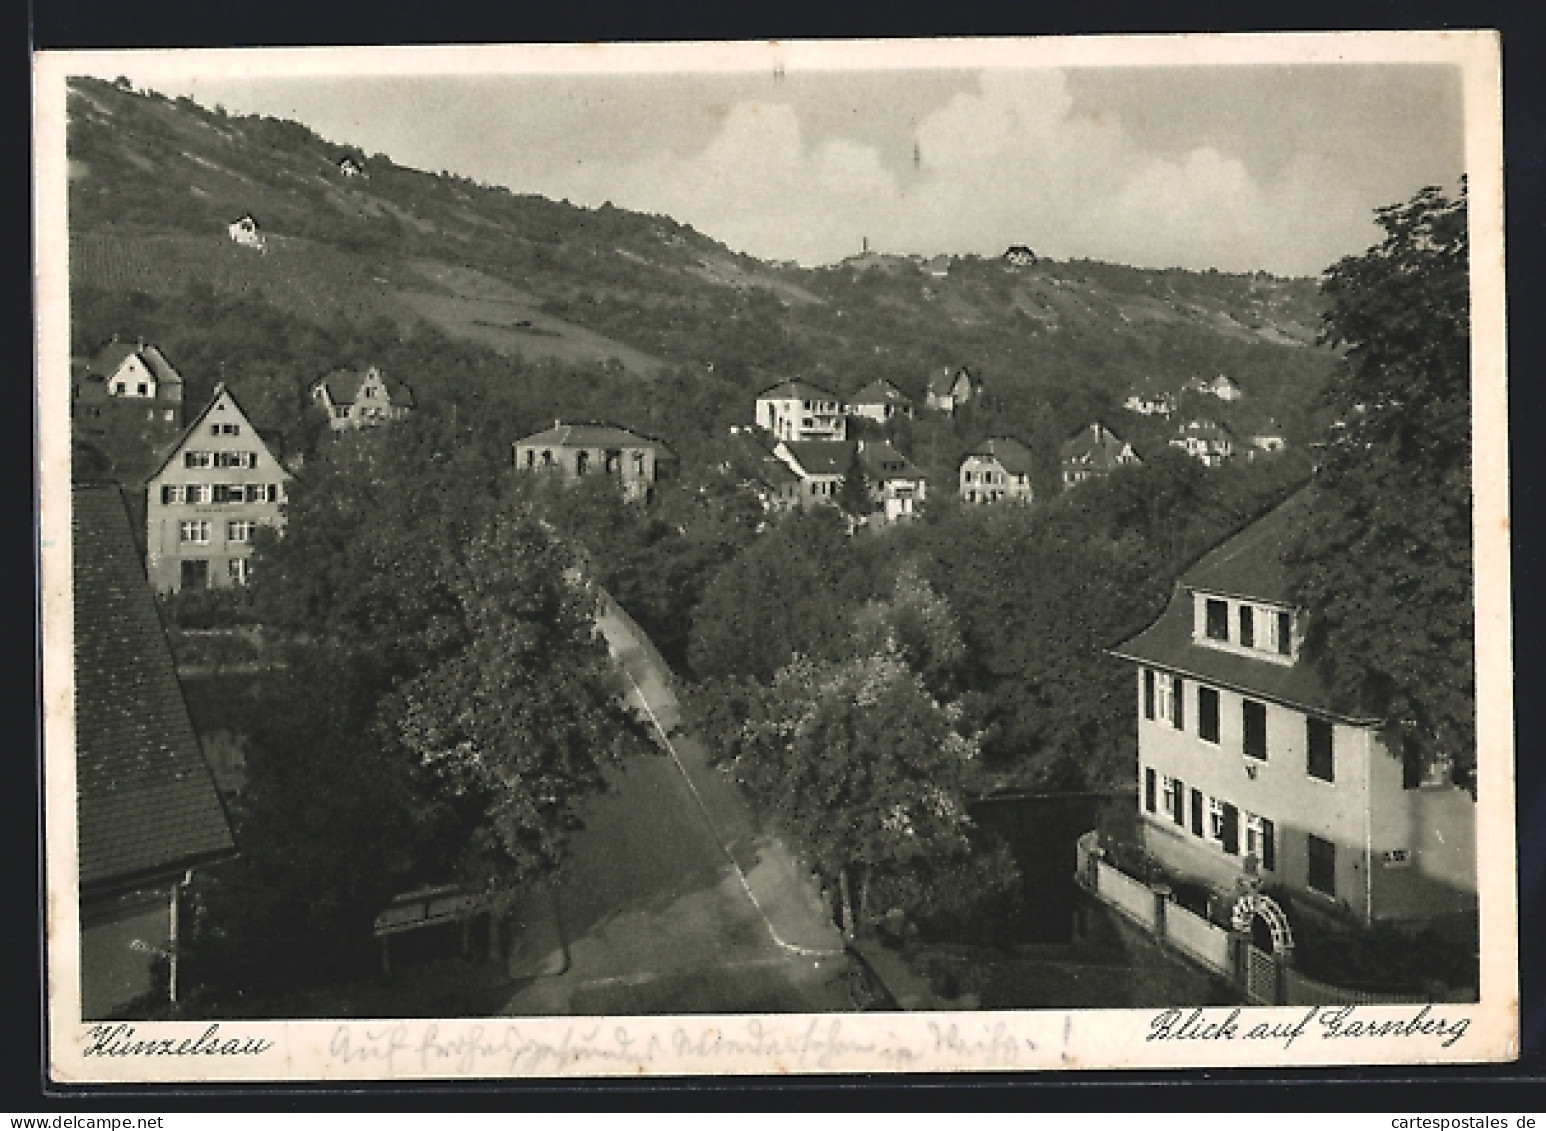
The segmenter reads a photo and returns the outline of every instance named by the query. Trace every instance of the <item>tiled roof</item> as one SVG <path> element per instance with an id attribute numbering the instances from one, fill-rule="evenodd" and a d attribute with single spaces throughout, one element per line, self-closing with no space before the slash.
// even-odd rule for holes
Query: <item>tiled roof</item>
<path id="1" fill-rule="evenodd" d="M 117 487 L 77 487 L 73 493 L 74 688 L 81 887 L 128 884 L 187 868 L 233 850 L 230 824 L 196 738 L 146 577 L 132 537 L 127 509 Z"/>
<path id="2" fill-rule="evenodd" d="M 868 441 L 858 449 L 858 457 L 866 475 L 873 480 L 899 479 L 916 480 L 923 477 L 906 457 L 886 441 Z"/>
<path id="3" fill-rule="evenodd" d="M 845 475 L 853 462 L 856 445 L 850 441 L 787 441 L 783 446 L 807 475 Z"/>
<path id="4" fill-rule="evenodd" d="M 353 404 L 358 398 L 360 389 L 370 373 L 345 370 L 336 370 L 322 379 L 319 384 L 325 387 L 333 404 Z M 409 386 L 382 376 L 378 371 L 377 375 L 381 378 L 393 407 L 414 408 L 414 400 Z"/>
<path id="5" fill-rule="evenodd" d="M 670 449 L 661 442 L 618 426 L 599 424 L 573 424 L 555 423 L 554 427 L 526 437 L 516 442 L 522 445 L 546 445 L 556 447 L 647 447 L 656 449 L 657 454 L 671 455 Z"/>
<path id="6" fill-rule="evenodd" d="M 131 356 L 137 355 L 159 384 L 181 384 L 182 378 L 156 346 L 140 343 L 132 344 L 114 339 L 102 348 L 86 365 L 89 372 L 103 379 L 110 376 Z"/>
<path id="7" fill-rule="evenodd" d="M 965 377 L 969 384 L 971 380 L 971 375 L 965 367 L 948 369 L 932 378 L 928 385 L 929 392 L 941 396 L 951 394 L 959 377 Z"/>
<path id="8" fill-rule="evenodd" d="M 1019 441 L 1009 437 L 991 437 L 984 440 L 969 451 L 966 457 L 975 456 L 995 459 L 1007 472 L 1017 475 L 1029 475 L 1032 471 L 1033 462 L 1031 453 L 1027 447 Z"/>
<path id="9" fill-rule="evenodd" d="M 770 488 L 786 487 L 800 482 L 799 476 L 772 453 L 765 434 L 758 429 L 744 426 L 730 435 L 731 462 L 735 471 L 743 477 L 753 479 Z"/>
<path id="10" fill-rule="evenodd" d="M 1294 532 L 1311 517 L 1314 493 L 1305 487 L 1255 522 L 1215 547 L 1183 574 L 1168 607 L 1155 623 L 1112 651 L 1117 656 L 1314 712 L 1364 724 L 1377 721 L 1365 715 L 1349 714 L 1337 705 L 1311 664 L 1302 659 L 1290 666 L 1194 643 L 1194 590 L 1292 605 L 1293 597 L 1284 557 Z"/>
<path id="11" fill-rule="evenodd" d="M 809 383 L 796 381 L 786 381 L 764 391 L 758 395 L 758 399 L 790 399 L 837 402 L 839 398 L 829 391 Z"/>
<path id="12" fill-rule="evenodd" d="M 1112 432 L 1100 424 L 1093 424 L 1063 444 L 1059 452 L 1062 462 L 1077 462 L 1090 465 L 1103 470 L 1108 470 L 1116 466 L 1117 458 L 1127 445 Z"/>
<path id="13" fill-rule="evenodd" d="M 850 404 L 858 405 L 865 404 L 910 403 L 908 398 L 890 381 L 882 379 L 871 383 L 856 392 L 850 400 Z"/>

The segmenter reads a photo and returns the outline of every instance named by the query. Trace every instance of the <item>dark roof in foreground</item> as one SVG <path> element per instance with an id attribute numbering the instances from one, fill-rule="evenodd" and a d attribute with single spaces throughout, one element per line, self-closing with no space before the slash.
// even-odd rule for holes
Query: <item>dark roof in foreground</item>
<path id="1" fill-rule="evenodd" d="M 326 388 L 330 400 L 335 404 L 352 404 L 358 399 L 360 389 L 371 371 L 334 370 L 317 383 Z M 394 407 L 414 408 L 415 404 L 411 389 L 400 381 L 389 379 L 377 369 L 376 374 L 381 380 Z"/>
<path id="2" fill-rule="evenodd" d="M 602 424 L 568 424 L 556 421 L 553 427 L 518 440 L 520 445 L 549 445 L 557 447 L 651 447 L 657 449 L 658 454 L 671 455 L 670 449 L 662 442 L 619 426 Z"/>
<path id="3" fill-rule="evenodd" d="M 141 882 L 180 871 L 233 851 L 230 823 L 196 737 L 149 586 L 132 537 L 125 502 L 116 486 L 78 487 L 73 492 L 74 689 L 79 830 L 79 877 L 83 889 Z"/>
<path id="4" fill-rule="evenodd" d="M 853 441 L 786 441 L 783 445 L 799 465 L 808 475 L 845 475 L 855 459 L 856 445 Z"/>
<path id="5" fill-rule="evenodd" d="M 994 459 L 1009 473 L 1017 475 L 1028 475 L 1032 473 L 1033 463 L 1031 452 L 1023 443 L 1010 437 L 991 437 L 985 439 L 970 450 L 963 459 L 974 456 Z"/>
<path id="6" fill-rule="evenodd" d="M 880 379 L 872 382 L 856 392 L 850 400 L 850 404 L 860 405 L 896 403 L 911 404 L 910 399 L 893 383 L 885 379 Z"/>
<path id="7" fill-rule="evenodd" d="M 834 393 L 808 382 L 796 381 L 786 381 L 760 392 L 757 399 L 790 399 L 837 402 L 839 399 Z"/>
<path id="8" fill-rule="evenodd" d="M 1280 702 L 1300 709 L 1353 722 L 1370 723 L 1377 719 L 1338 707 L 1312 664 L 1301 658 L 1291 666 L 1194 643 L 1193 589 L 1291 604 L 1289 581 L 1282 555 L 1297 524 L 1309 520 L 1312 492 L 1304 488 L 1267 514 L 1217 546 L 1183 574 L 1164 613 L 1145 630 L 1112 650 L 1115 656 L 1176 672 L 1194 679 Z"/>

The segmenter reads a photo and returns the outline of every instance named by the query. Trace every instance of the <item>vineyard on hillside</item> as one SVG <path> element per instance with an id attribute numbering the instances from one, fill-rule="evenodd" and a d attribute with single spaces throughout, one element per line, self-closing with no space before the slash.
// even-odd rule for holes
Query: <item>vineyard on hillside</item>
<path id="1" fill-rule="evenodd" d="M 269 237 L 263 251 L 236 245 L 220 233 L 206 237 L 164 233 L 123 231 L 72 233 L 70 241 L 70 274 L 72 286 L 91 286 L 123 292 L 140 291 L 158 296 L 183 292 L 190 285 L 204 285 L 221 294 L 260 294 L 284 310 L 318 321 L 357 320 L 385 316 L 399 322 L 413 316 L 396 298 L 394 284 L 382 275 L 383 269 L 334 248 L 291 237 Z"/>

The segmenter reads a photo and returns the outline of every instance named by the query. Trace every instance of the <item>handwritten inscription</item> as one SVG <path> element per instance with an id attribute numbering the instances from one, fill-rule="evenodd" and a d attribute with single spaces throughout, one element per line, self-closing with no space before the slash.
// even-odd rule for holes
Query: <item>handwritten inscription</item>
<path id="1" fill-rule="evenodd" d="M 1449 1049 L 1465 1035 L 1471 1022 L 1468 1016 L 1445 1017 L 1434 1013 L 1432 1005 L 1424 1005 L 1412 1015 L 1402 1018 L 1372 1018 L 1355 1006 L 1312 1006 L 1294 1022 L 1262 1022 L 1248 1025 L 1242 1022 L 1242 1010 L 1238 1007 L 1225 1014 L 1218 1010 L 1192 1009 L 1168 1009 L 1152 1017 L 1146 1041 L 1252 1041 L 1279 1042 L 1288 1049 L 1301 1037 L 1314 1032 L 1322 1040 L 1428 1038 Z"/>
<path id="2" fill-rule="evenodd" d="M 638 1036 L 626 1026 L 601 1024 L 567 1026 L 555 1037 L 550 1026 L 515 1023 L 483 1023 L 443 1028 L 439 1023 L 336 1027 L 328 1052 L 342 1064 L 379 1069 L 387 1075 L 479 1071 L 530 1073 L 612 1065 L 646 1065 L 663 1061 L 755 1061 L 788 1072 L 849 1066 L 857 1061 L 886 1070 L 905 1070 L 923 1063 L 949 1062 L 983 1066 L 1013 1066 L 1037 1046 L 1000 1020 L 968 1025 L 927 1023 L 927 1040 L 853 1038 L 845 1035 L 841 1018 L 812 1017 L 802 1029 L 784 1030 L 755 1019 L 732 1025 L 709 1025 L 697 1030 L 681 1027 Z"/>
<path id="3" fill-rule="evenodd" d="M 273 1048 L 274 1042 L 265 1039 L 221 1035 L 220 1024 L 210 1024 L 198 1038 L 139 1038 L 133 1026 L 125 1024 L 92 1025 L 86 1032 L 83 1053 L 85 1057 L 190 1056 L 257 1056 Z"/>

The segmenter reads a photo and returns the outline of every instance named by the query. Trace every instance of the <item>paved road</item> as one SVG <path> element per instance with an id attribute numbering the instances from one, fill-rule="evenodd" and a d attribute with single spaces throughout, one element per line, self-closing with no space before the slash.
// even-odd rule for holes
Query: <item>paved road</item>
<path id="1" fill-rule="evenodd" d="M 840 936 L 825 913 L 815 886 L 776 839 L 760 834 L 734 785 L 708 766 L 703 745 L 693 736 L 666 737 L 680 717 L 665 666 L 634 624 L 613 611 L 600 617 L 600 626 L 619 662 L 629 700 L 653 717 L 661 740 L 661 752 L 636 759 L 612 776 L 612 788 L 584 810 L 585 828 L 574 835 L 572 861 L 550 900 L 534 902 L 515 925 L 509 972 L 523 981 L 504 1008 L 507 1015 L 837 1011 L 852 1009 Z"/>

